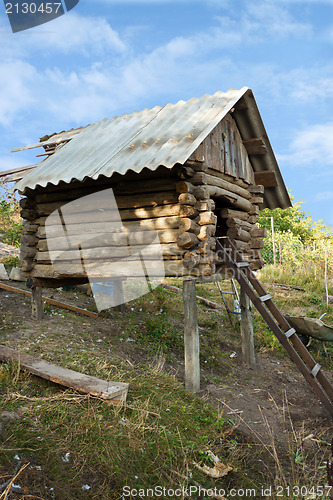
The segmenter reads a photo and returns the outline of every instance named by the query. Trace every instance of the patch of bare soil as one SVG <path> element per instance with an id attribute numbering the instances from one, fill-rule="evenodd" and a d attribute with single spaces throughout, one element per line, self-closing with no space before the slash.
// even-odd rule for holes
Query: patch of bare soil
<path id="1" fill-rule="evenodd" d="M 235 348 L 236 356 L 230 360 L 228 376 L 221 376 L 221 371 L 202 370 L 202 390 L 198 395 L 223 412 L 224 417 L 235 423 L 240 441 L 262 445 L 268 450 L 276 449 L 281 456 L 288 452 L 291 434 L 295 440 L 299 439 L 303 447 L 314 456 L 324 450 L 329 458 L 329 445 L 331 441 L 332 421 L 328 413 L 291 361 L 286 358 L 277 358 L 266 353 L 257 355 L 257 363 L 255 367 L 246 367 L 242 366 L 240 349 Z M 107 347 L 112 344 L 115 349 L 110 353 L 123 358 L 134 364 L 138 363 L 143 364 L 150 361 L 151 357 L 144 348 L 131 341 L 123 326 L 130 318 L 136 323 L 142 320 L 142 313 L 131 311 L 109 317 L 89 318 L 57 308 L 52 308 L 42 321 L 33 321 L 30 317 L 31 309 L 29 300 L 23 296 L 1 290 L 0 295 L 0 305 L 3 316 L 0 331 L 0 342 L 15 348 L 23 348 L 33 342 L 39 342 L 41 335 L 59 339 L 58 347 L 69 350 L 70 343 L 66 344 L 66 334 L 76 344 L 82 341 L 87 349 L 93 349 L 94 354 L 108 351 Z M 92 307 L 92 299 L 81 293 L 56 290 L 47 290 L 45 294 L 80 307 Z M 184 368 L 183 361 L 172 354 L 165 367 L 168 371 L 172 371 L 180 380 L 184 379 Z M 41 355 L 48 354 L 54 362 L 61 364 L 61 354 L 55 347 L 55 343 L 43 344 Z M 20 284 L 20 288 L 25 288 L 25 284 Z M 31 354 L 40 355 L 30 351 Z"/>
<path id="2" fill-rule="evenodd" d="M 302 428 L 303 432 L 313 433 L 316 426 L 321 438 L 323 428 L 328 430 L 332 428 L 332 422 L 327 411 L 315 395 L 310 387 L 289 359 L 279 359 L 266 355 L 257 355 L 257 367 L 243 367 L 239 359 L 232 368 L 232 375 L 225 384 L 208 384 L 205 389 L 205 393 L 210 401 L 238 424 L 238 429 L 251 440 L 271 445 L 274 439 L 277 448 L 282 447 L 288 432 Z"/>

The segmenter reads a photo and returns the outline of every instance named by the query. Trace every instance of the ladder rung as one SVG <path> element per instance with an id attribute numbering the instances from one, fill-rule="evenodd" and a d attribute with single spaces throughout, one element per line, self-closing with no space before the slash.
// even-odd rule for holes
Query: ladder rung
<path id="1" fill-rule="evenodd" d="M 311 375 L 314 377 L 316 377 L 321 368 L 321 365 L 318 363 L 316 363 L 316 364 L 313 369 L 312 368 Z"/>
<path id="2" fill-rule="evenodd" d="M 296 330 L 293 328 L 291 328 L 286 332 L 283 334 L 287 337 L 286 338 L 292 337 L 291 336 L 296 333 Z"/>
<path id="3" fill-rule="evenodd" d="M 262 302 L 264 302 L 271 299 L 272 298 L 270 294 L 266 294 L 268 295 L 261 296 L 259 297 Z"/>
<path id="4" fill-rule="evenodd" d="M 237 262 L 235 263 L 238 268 L 248 267 L 249 266 L 249 262 Z"/>

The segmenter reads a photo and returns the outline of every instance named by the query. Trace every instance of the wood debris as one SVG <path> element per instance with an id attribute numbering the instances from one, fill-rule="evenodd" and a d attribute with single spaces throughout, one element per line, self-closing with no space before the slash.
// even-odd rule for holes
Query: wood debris
<path id="1" fill-rule="evenodd" d="M 202 466 L 195 462 L 193 462 L 196 468 L 210 477 L 216 479 L 226 476 L 229 472 L 233 470 L 233 468 L 230 464 L 226 464 L 222 463 L 218 457 L 210 450 L 207 450 L 207 454 L 212 458 L 215 464 L 214 468 L 209 467 L 206 465 Z"/>

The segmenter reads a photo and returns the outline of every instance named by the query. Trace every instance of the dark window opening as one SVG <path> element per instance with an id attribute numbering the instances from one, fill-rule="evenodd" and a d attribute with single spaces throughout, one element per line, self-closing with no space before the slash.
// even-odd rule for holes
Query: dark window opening
<path id="1" fill-rule="evenodd" d="M 219 199 L 213 198 L 215 205 L 214 214 L 216 215 L 217 219 L 216 230 L 215 237 L 226 237 L 227 235 L 228 225 L 227 227 L 226 219 L 221 216 L 221 210 L 226 207 L 225 203 Z"/>

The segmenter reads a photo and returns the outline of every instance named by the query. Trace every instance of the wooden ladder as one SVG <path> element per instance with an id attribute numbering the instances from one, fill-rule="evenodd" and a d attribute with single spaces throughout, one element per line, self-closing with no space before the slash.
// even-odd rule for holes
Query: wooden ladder
<path id="1" fill-rule="evenodd" d="M 222 239 L 217 239 L 217 248 L 218 254 L 229 270 L 233 272 L 233 277 L 237 280 L 256 308 L 299 369 L 302 374 L 322 403 L 333 418 L 333 388 L 329 381 L 324 374 L 320 366 L 312 357 L 307 349 L 296 334 L 296 330 L 292 328 L 285 317 L 278 308 L 272 299 L 271 295 L 267 293 L 250 268 L 248 262 L 243 262 L 241 255 L 237 250 L 233 242 L 227 238 Z"/>

